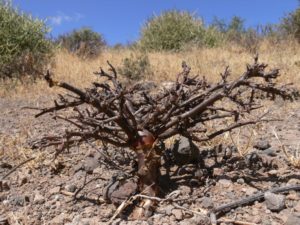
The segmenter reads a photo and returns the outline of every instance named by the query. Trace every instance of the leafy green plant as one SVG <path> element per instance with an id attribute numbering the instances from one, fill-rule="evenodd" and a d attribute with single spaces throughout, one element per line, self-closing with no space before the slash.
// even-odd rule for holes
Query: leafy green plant
<path id="1" fill-rule="evenodd" d="M 210 27 L 215 29 L 218 31 L 217 36 L 219 36 L 219 39 L 223 41 L 222 45 L 226 45 L 232 43 L 237 44 L 242 47 L 249 52 L 254 53 L 257 51 L 259 42 L 263 36 L 270 35 L 273 31 L 273 27 L 269 26 L 263 27 L 257 27 L 257 29 L 251 28 L 245 28 L 244 21 L 241 17 L 235 16 L 228 22 L 223 20 L 216 17 L 211 24 Z M 259 28 L 262 31 L 259 34 Z"/>
<path id="2" fill-rule="evenodd" d="M 119 73 L 121 74 L 130 80 L 139 80 L 145 77 L 145 75 L 149 74 L 151 73 L 150 62 L 148 56 L 145 54 L 141 53 L 136 55 L 132 54 L 128 57 L 124 59 L 123 60 L 123 64 L 121 68 L 119 68 Z"/>
<path id="3" fill-rule="evenodd" d="M 83 58 L 90 58 L 99 55 L 101 51 L 106 44 L 106 43 L 102 35 L 96 32 L 89 28 L 85 27 L 82 28 L 77 30 L 74 30 L 70 33 L 65 34 L 58 37 L 58 41 L 61 45 L 61 46 L 65 48 L 69 51 L 74 53 Z"/>
<path id="4" fill-rule="evenodd" d="M 223 36 L 226 41 L 235 42 L 239 44 L 240 44 L 241 40 L 243 36 L 246 32 L 246 30 L 244 26 L 244 21 L 241 17 L 235 16 L 233 17 L 232 17 L 230 21 L 227 23 L 223 20 L 221 20 L 215 19 L 213 26 L 217 26 L 216 27 L 223 35 Z"/>
<path id="5" fill-rule="evenodd" d="M 204 44 L 208 44 L 213 45 L 212 40 L 214 39 L 206 37 L 206 30 L 203 23 L 201 19 L 198 18 L 188 12 L 182 12 L 174 10 L 170 11 L 166 11 L 159 16 L 155 16 L 149 19 L 143 27 L 141 32 L 141 36 L 139 44 L 143 48 L 141 49 L 158 51 L 163 50 L 179 50 L 186 44 L 191 42 Z"/>
<path id="6" fill-rule="evenodd" d="M 46 37 L 49 31 L 48 28 L 42 20 L 32 18 L 31 16 L 20 12 L 15 8 L 14 8 L 10 2 L 6 1 L 0 0 L 0 78 L 11 78 L 15 77 L 20 78 L 23 76 L 28 75 L 34 79 L 40 75 L 38 71 L 42 69 L 49 60 L 53 54 L 54 46 L 52 42 Z"/>

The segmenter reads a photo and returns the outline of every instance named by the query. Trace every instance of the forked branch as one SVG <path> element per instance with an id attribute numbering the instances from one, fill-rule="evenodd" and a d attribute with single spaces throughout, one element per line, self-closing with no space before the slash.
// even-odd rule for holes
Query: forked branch
<path id="1" fill-rule="evenodd" d="M 279 75 L 279 70 L 277 69 L 266 72 L 267 64 L 258 64 L 258 58 L 256 57 L 253 65 L 247 65 L 247 71 L 237 79 L 229 81 L 230 73 L 228 66 L 221 75 L 220 83 L 208 84 L 205 78 L 201 79 L 196 76 L 190 78 L 189 74 L 191 70 L 184 61 L 182 65 L 183 71 L 178 74 L 176 82 L 173 88 L 167 89 L 157 94 L 151 95 L 136 85 L 128 89 L 124 88 L 118 80 L 116 69 L 108 62 L 110 72 L 105 72 L 102 68 L 94 74 L 107 78 L 107 83 L 94 83 L 90 89 L 82 90 L 67 83 L 55 81 L 48 71 L 45 78 L 51 88 L 56 86 L 67 90 L 76 95 L 72 97 L 60 97 L 53 107 L 40 109 L 41 111 L 36 117 L 49 113 L 62 111 L 70 108 L 74 109 L 73 116 L 69 118 L 59 116 L 55 118 L 60 118 L 73 125 L 73 129 L 65 134 L 55 137 L 45 137 L 33 146 L 38 147 L 46 146 L 63 144 L 67 146 L 78 144 L 87 140 L 101 140 L 113 145 L 136 149 L 146 133 L 151 135 L 153 141 L 157 139 L 165 139 L 176 134 L 185 134 L 191 127 L 202 126 L 201 136 L 189 135 L 197 141 L 206 141 L 231 130 L 245 125 L 258 123 L 262 119 L 246 120 L 244 116 L 261 107 L 260 98 L 264 97 L 273 100 L 279 96 L 285 100 L 292 100 L 298 96 L 298 92 L 286 85 L 278 86 L 275 82 Z M 232 122 L 210 133 L 205 128 L 205 122 L 225 119 Z"/>

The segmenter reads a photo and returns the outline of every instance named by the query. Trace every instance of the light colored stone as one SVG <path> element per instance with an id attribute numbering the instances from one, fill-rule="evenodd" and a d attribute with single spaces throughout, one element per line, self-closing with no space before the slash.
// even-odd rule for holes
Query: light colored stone
<path id="1" fill-rule="evenodd" d="M 201 200 L 201 204 L 203 208 L 210 209 L 212 209 L 214 206 L 213 200 L 209 197 L 203 197 Z"/>
<path id="2" fill-rule="evenodd" d="M 246 196 L 250 196 L 254 194 L 256 191 L 257 193 L 257 189 L 252 187 L 245 187 L 247 188 L 242 188 L 242 191 L 245 192 Z"/>
<path id="3" fill-rule="evenodd" d="M 279 211 L 285 208 L 285 197 L 284 195 L 276 194 L 269 192 L 264 193 L 265 203 L 268 209 L 272 211 Z"/>
<path id="4" fill-rule="evenodd" d="M 240 184 L 244 184 L 245 182 L 243 178 L 239 178 L 238 180 L 237 178 L 237 183 Z"/>
<path id="5" fill-rule="evenodd" d="M 208 217 L 204 216 L 203 217 L 199 215 L 195 215 L 195 216 L 190 219 L 189 218 L 190 225 L 206 224 L 210 224 L 210 219 Z"/>
<path id="6" fill-rule="evenodd" d="M 87 173 L 92 174 L 94 169 L 96 169 L 99 165 L 99 163 L 98 159 L 97 159 L 93 157 L 87 157 L 85 160 L 84 165 L 84 169 Z"/>
<path id="7" fill-rule="evenodd" d="M 51 220 L 49 224 L 54 225 L 61 225 L 66 224 L 64 223 L 68 221 L 66 221 L 67 219 L 67 218 L 65 214 L 66 213 L 62 213 L 56 216 Z"/>
<path id="8" fill-rule="evenodd" d="M 190 195 L 192 191 L 191 187 L 184 185 L 181 186 L 177 189 L 179 190 L 181 195 L 183 196 Z"/>
<path id="9" fill-rule="evenodd" d="M 77 188 L 76 185 L 72 184 L 68 185 L 66 185 L 65 188 L 66 191 L 74 193 L 75 192 Z"/>
<path id="10" fill-rule="evenodd" d="M 283 209 L 279 214 L 275 214 L 275 216 L 279 219 L 284 222 L 286 222 L 288 218 L 291 213 L 290 209 Z"/>
<path id="11" fill-rule="evenodd" d="M 58 194 L 60 191 L 60 187 L 58 186 L 56 187 L 55 187 L 49 190 L 49 192 L 51 195 L 56 194 Z"/>
<path id="12" fill-rule="evenodd" d="M 257 224 L 261 224 L 262 220 L 261 216 L 254 216 L 252 220 L 252 222 L 256 223 Z"/>
<path id="13" fill-rule="evenodd" d="M 296 205 L 294 207 L 295 211 L 300 212 L 300 201 L 298 201 Z"/>
<path id="14" fill-rule="evenodd" d="M 176 220 L 182 220 L 183 219 L 183 215 L 182 210 L 178 209 L 173 209 L 172 212 L 173 215 L 175 216 Z"/>
<path id="15" fill-rule="evenodd" d="M 277 175 L 278 174 L 278 170 L 271 170 L 267 172 L 269 173 L 267 174 L 272 175 Z"/>
<path id="16" fill-rule="evenodd" d="M 285 225 L 300 225 L 300 215 L 296 214 L 290 214 L 288 217 L 286 223 L 285 221 Z"/>
<path id="17" fill-rule="evenodd" d="M 300 197 L 298 193 L 294 191 L 291 191 L 286 197 L 286 199 L 291 200 L 297 201 L 300 200 Z"/>
<path id="18" fill-rule="evenodd" d="M 226 187 L 230 187 L 232 185 L 232 181 L 227 179 L 220 179 L 218 182 L 221 186 Z"/>
<path id="19" fill-rule="evenodd" d="M 292 185 L 300 184 L 300 180 L 298 179 L 293 178 L 291 179 L 287 182 L 287 184 Z"/>
<path id="20" fill-rule="evenodd" d="M 169 215 L 173 214 L 172 213 L 172 209 L 173 211 L 174 207 L 173 205 L 167 205 L 164 209 L 166 214 Z"/>
<path id="21" fill-rule="evenodd" d="M 34 202 L 33 200 L 34 204 L 41 204 L 45 203 L 45 199 L 44 196 L 39 193 L 37 193 L 34 198 Z"/>
<path id="22" fill-rule="evenodd" d="M 220 168 L 213 168 L 213 176 L 217 177 L 218 176 L 224 175 L 224 169 Z"/>

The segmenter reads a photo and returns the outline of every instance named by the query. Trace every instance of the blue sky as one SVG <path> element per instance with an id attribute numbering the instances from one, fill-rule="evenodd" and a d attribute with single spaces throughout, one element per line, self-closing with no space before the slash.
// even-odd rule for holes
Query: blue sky
<path id="1" fill-rule="evenodd" d="M 202 17 L 206 23 L 211 22 L 215 15 L 228 21 L 234 16 L 240 16 L 245 19 L 246 26 L 255 26 L 259 24 L 276 23 L 286 14 L 296 9 L 299 5 L 299 1 L 295 0 L 197 0 L 116 0 L 17 0 L 13 0 L 14 5 L 18 6 L 20 10 L 30 13 L 35 17 L 46 19 L 48 24 L 52 29 L 51 34 L 54 37 L 80 27 L 87 26 L 100 33 L 103 34 L 108 44 L 113 45 L 117 43 L 121 43 L 125 44 L 138 39 L 142 25 L 146 22 L 147 19 L 153 15 L 157 15 L 166 10 L 174 9 L 190 11 Z"/>

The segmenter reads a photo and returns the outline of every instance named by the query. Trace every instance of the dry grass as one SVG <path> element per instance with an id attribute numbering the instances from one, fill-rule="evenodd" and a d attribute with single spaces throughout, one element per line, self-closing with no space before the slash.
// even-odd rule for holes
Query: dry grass
<path id="1" fill-rule="evenodd" d="M 218 81 L 219 75 L 228 64 L 232 72 L 232 78 L 241 75 L 245 70 L 245 65 L 252 62 L 253 55 L 240 47 L 230 46 L 214 48 L 190 49 L 184 52 L 175 53 L 167 52 L 150 53 L 148 54 L 153 74 L 151 77 L 146 77 L 146 79 L 158 82 L 176 80 L 176 75 L 180 70 L 181 63 L 184 59 L 192 68 L 192 74 L 205 75 L 209 81 Z M 117 50 L 108 49 L 101 55 L 97 58 L 92 60 L 83 60 L 62 50 L 56 54 L 53 65 L 49 68 L 58 80 L 70 82 L 80 87 L 88 87 L 90 82 L 97 79 L 93 74 L 94 71 L 98 70 L 100 66 L 107 68 L 106 61 L 108 60 L 117 67 L 121 66 L 123 59 L 137 53 L 136 51 L 127 49 Z M 279 80 L 285 83 L 294 82 L 299 88 L 300 80 L 300 45 L 292 41 L 287 41 L 283 44 L 277 45 L 265 40 L 259 46 L 260 61 L 269 63 L 270 68 L 280 68 L 282 76 Z M 26 83 L 21 85 L 17 82 L 11 82 L 1 83 L 0 97 L 10 96 L 10 98 L 27 97 L 34 98 L 46 94 L 52 94 L 57 91 L 48 88 L 44 81 L 39 81 L 35 84 Z"/>
<path id="2" fill-rule="evenodd" d="M 44 152 L 36 151 L 29 147 L 27 143 L 32 137 L 30 130 L 33 130 L 32 125 L 32 120 L 28 120 L 24 121 L 19 121 L 19 131 L 13 135 L 9 132 L 6 134 L 0 134 L 0 160 L 5 158 L 17 164 L 22 162 L 32 157 L 36 158 L 25 165 L 26 167 L 31 169 L 36 168 L 43 164 L 43 163 L 46 158 L 46 153 Z"/>
<path id="3" fill-rule="evenodd" d="M 287 149 L 286 147 L 281 141 L 276 131 L 275 132 L 275 128 L 273 128 L 273 133 L 280 145 L 281 149 L 285 155 L 290 164 L 296 168 L 300 168 L 300 152 L 299 143 L 296 149 Z"/>

